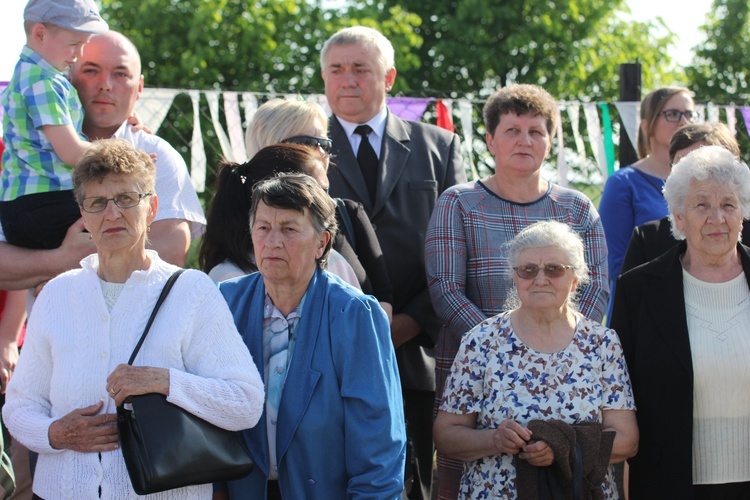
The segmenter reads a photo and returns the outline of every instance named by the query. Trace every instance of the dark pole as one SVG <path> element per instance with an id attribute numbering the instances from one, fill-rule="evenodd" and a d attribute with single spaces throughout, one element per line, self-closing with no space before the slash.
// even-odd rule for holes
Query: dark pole
<path id="1" fill-rule="evenodd" d="M 620 101 L 634 101 L 639 102 L 641 99 L 641 65 L 638 61 L 634 63 L 626 63 L 620 65 Z M 638 160 L 635 145 L 631 143 L 625 129 L 622 119 L 620 119 L 620 129 L 619 162 L 620 168 L 630 165 Z"/>

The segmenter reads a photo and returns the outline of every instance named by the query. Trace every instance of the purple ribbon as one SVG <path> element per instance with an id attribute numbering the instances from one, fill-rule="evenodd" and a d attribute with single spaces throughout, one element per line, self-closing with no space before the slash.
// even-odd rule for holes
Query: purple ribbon
<path id="1" fill-rule="evenodd" d="M 391 97 L 386 99 L 389 110 L 401 119 L 415 121 L 420 121 L 422 116 L 430 102 L 434 100 L 433 98 L 421 98 L 399 97 Z"/>

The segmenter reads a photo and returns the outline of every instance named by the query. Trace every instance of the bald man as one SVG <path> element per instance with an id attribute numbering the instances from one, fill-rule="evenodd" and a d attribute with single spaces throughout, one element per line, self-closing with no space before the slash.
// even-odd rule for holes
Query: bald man
<path id="1" fill-rule="evenodd" d="M 136 47 L 122 34 L 111 31 L 93 37 L 76 63 L 70 70 L 71 83 L 77 90 L 85 111 L 82 130 L 90 140 L 113 137 L 123 138 L 149 153 L 155 153 L 157 170 L 156 191 L 159 197 L 159 211 L 149 236 L 149 247 L 155 249 L 165 261 L 181 266 L 185 264 L 191 239 L 201 235 L 205 226 L 205 219 L 201 205 L 191 183 L 185 162 L 176 150 L 161 138 L 141 131 L 136 131 L 126 122 L 143 90 L 144 80 L 141 74 L 141 61 Z M 81 258 L 95 251 L 80 221 L 71 227 L 61 247 L 53 250 L 31 250 L 7 244 L 0 228 L 0 289 L 22 289 L 32 287 L 78 265 Z"/>

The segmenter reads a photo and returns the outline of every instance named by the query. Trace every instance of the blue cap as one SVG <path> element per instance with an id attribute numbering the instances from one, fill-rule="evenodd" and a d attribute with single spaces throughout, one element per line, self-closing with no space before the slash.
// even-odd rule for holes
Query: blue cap
<path id="1" fill-rule="evenodd" d="M 96 5 L 92 0 L 30 0 L 24 10 L 24 20 L 28 21 L 53 24 L 72 31 L 84 33 L 96 34 L 106 32 L 109 28 L 107 24 L 102 18 Z"/>

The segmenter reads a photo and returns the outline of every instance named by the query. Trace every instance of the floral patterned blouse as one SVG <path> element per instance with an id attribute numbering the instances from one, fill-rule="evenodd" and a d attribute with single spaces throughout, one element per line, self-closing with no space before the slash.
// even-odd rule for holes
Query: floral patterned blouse
<path id="1" fill-rule="evenodd" d="M 525 426 L 532 420 L 558 419 L 569 423 L 602 422 L 602 410 L 636 410 L 629 377 L 620 342 L 615 332 L 580 316 L 572 342 L 561 351 L 549 354 L 539 352 L 527 346 L 515 335 L 510 320 L 510 313 L 506 312 L 485 320 L 465 335 L 446 384 L 440 410 L 456 414 L 477 414 L 476 429 L 496 429 L 504 419 L 512 419 Z M 459 497 L 476 499 L 493 498 L 516 499 L 514 455 L 500 454 L 465 463 Z M 606 499 L 617 499 L 617 494 L 611 466 L 602 487 Z"/>

